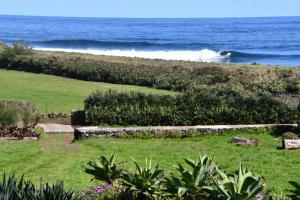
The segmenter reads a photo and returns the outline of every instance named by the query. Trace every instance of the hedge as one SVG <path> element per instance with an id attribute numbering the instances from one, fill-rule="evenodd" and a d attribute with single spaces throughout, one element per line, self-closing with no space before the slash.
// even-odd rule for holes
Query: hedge
<path id="1" fill-rule="evenodd" d="M 238 94 L 224 94 L 216 92 L 214 93 L 206 91 L 197 92 L 187 92 L 176 95 L 178 96 L 145 94 L 137 92 L 125 93 L 118 93 L 115 91 L 110 90 L 105 92 L 98 91 L 91 94 L 85 101 L 85 110 L 87 123 L 94 125 L 104 124 L 131 125 L 140 125 L 144 126 L 155 125 L 195 125 L 218 124 L 259 124 L 264 123 L 268 124 L 275 123 L 292 123 L 297 122 L 299 117 L 297 109 L 291 108 L 287 105 L 268 96 L 254 97 L 245 97 Z"/>

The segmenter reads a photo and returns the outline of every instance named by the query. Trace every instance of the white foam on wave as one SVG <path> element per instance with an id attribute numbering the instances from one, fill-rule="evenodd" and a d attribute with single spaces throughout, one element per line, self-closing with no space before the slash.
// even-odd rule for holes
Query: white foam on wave
<path id="1" fill-rule="evenodd" d="M 205 49 L 193 51 L 186 50 L 186 51 L 181 50 L 175 51 L 176 50 L 170 51 L 153 51 L 131 50 L 109 50 L 83 49 L 85 50 L 77 49 L 52 48 L 33 48 L 37 50 L 52 51 L 58 51 L 69 52 L 84 53 L 98 55 L 116 56 L 136 58 L 158 59 L 167 60 L 177 60 L 186 61 L 209 62 L 223 62 L 230 57 L 230 53 L 221 56 L 220 52 L 212 51 L 214 50 Z"/>

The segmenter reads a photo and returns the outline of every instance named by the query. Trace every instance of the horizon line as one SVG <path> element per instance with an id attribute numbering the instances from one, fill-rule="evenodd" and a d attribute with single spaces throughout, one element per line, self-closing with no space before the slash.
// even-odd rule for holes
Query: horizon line
<path id="1" fill-rule="evenodd" d="M 27 15 L 19 14 L 21 15 L 11 14 L 0 14 L 0 16 L 22 17 L 44 17 L 63 18 L 93 18 L 112 19 L 225 19 L 244 18 L 278 18 L 287 17 L 285 18 L 294 17 L 300 17 L 300 15 L 292 16 L 285 15 L 279 16 L 244 16 L 220 17 L 102 17 L 82 16 L 59 16 L 37 15 Z"/>

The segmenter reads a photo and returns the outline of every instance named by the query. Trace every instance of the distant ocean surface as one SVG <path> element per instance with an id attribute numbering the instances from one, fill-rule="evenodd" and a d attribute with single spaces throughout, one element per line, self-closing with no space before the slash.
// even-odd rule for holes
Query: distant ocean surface
<path id="1" fill-rule="evenodd" d="M 269 64 L 293 66 L 300 66 L 300 17 L 249 18 L 203 19 L 129 19 L 107 18 L 83 18 L 49 17 L 0 16 L 0 40 L 10 44 L 14 41 L 24 40 L 31 44 L 35 49 L 87 53 L 105 55 L 136 57 L 170 60 L 178 60 L 212 62 L 237 63 L 250 63 Z"/>

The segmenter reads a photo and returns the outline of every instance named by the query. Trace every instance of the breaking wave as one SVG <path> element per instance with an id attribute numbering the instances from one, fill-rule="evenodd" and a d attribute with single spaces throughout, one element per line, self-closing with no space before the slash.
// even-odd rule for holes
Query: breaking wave
<path id="1" fill-rule="evenodd" d="M 231 54 L 230 52 L 227 53 L 219 52 L 207 49 L 197 50 L 193 51 L 189 50 L 172 50 L 168 51 L 156 50 L 151 51 L 143 50 L 109 50 L 87 49 L 78 49 L 58 48 L 34 48 L 38 50 L 53 51 L 74 52 L 81 53 L 85 53 L 97 55 L 118 56 L 124 57 L 139 58 L 153 59 L 172 60 L 190 61 L 205 62 L 226 62 L 230 58 Z"/>

